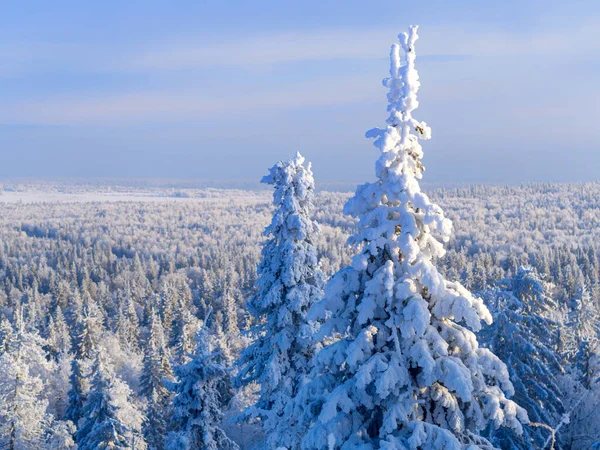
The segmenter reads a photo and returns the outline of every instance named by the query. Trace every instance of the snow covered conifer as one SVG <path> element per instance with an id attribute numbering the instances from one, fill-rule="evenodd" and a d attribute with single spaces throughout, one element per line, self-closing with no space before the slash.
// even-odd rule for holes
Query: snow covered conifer
<path id="1" fill-rule="evenodd" d="M 78 448 L 74 441 L 73 436 L 76 431 L 75 425 L 69 421 L 64 421 L 54 420 L 49 425 L 44 448 L 48 450 L 74 450 Z"/>
<path id="2" fill-rule="evenodd" d="M 580 371 L 583 377 L 582 382 L 589 385 L 589 378 L 584 374 L 589 373 L 589 360 L 595 353 L 600 352 L 600 312 L 597 307 L 595 302 L 588 291 L 584 287 L 580 287 L 578 291 L 570 303 L 570 310 L 568 314 L 568 329 L 564 332 L 563 340 L 566 341 L 565 348 L 565 359 L 571 364 L 575 364 Z"/>
<path id="3" fill-rule="evenodd" d="M 72 343 L 68 327 L 66 323 L 60 306 L 56 306 L 54 317 L 51 315 L 49 319 L 48 328 L 47 347 L 51 356 L 57 360 L 66 354 L 71 350 Z"/>
<path id="4" fill-rule="evenodd" d="M 563 370 L 555 350 L 558 342 L 558 324 L 547 318 L 544 313 L 557 309 L 557 304 L 546 294 L 544 284 L 533 268 L 521 267 L 514 278 L 506 279 L 499 283 L 499 287 L 481 293 L 493 311 L 494 323 L 480 332 L 480 339 L 489 349 L 506 363 L 510 377 L 515 389 L 514 400 L 526 410 L 531 421 L 553 427 L 557 425 L 564 410 L 561 399 L 562 395 L 556 378 Z M 542 448 L 548 437 L 548 430 L 542 427 L 533 427 L 525 426 L 523 436 L 518 436 L 509 429 L 487 429 L 485 434 L 497 445 L 503 448 L 519 449 Z"/>
<path id="5" fill-rule="evenodd" d="M 230 368 L 233 362 L 233 358 L 229 343 L 230 343 L 227 335 L 223 329 L 223 315 L 220 311 L 215 314 L 215 319 L 213 325 L 214 332 L 213 333 L 213 340 L 216 350 L 220 356 L 221 361 L 217 361 Z"/>
<path id="6" fill-rule="evenodd" d="M 185 306 L 180 306 L 175 315 L 172 326 L 173 340 L 172 338 L 173 356 L 173 362 L 177 365 L 183 364 L 189 361 L 189 356 L 193 351 L 195 346 L 194 337 L 195 330 L 197 330 L 197 320 Z"/>
<path id="7" fill-rule="evenodd" d="M 255 380 L 261 387 L 258 403 L 247 412 L 262 417 L 265 430 L 269 436 L 268 441 L 269 448 L 294 446 L 284 415 L 284 411 L 308 373 L 313 344 L 307 331 L 306 315 L 310 307 L 322 297 L 323 277 L 317 257 L 316 241 L 320 226 L 311 218 L 313 210 L 314 182 L 310 166 L 305 166 L 303 157 L 298 153 L 293 159 L 275 164 L 261 182 L 274 185 L 273 203 L 276 208 L 271 222 L 263 232 L 268 238 L 262 250 L 262 259 L 258 269 L 257 292 L 246 305 L 257 324 L 253 331 L 256 339 L 243 353 L 240 360 L 241 368 L 239 379 L 244 385 Z"/>
<path id="8" fill-rule="evenodd" d="M 155 390 L 153 390 L 147 403 L 143 425 L 143 431 L 149 450 L 164 450 L 168 426 L 167 413 L 171 410 L 165 402 L 166 398 L 162 396 Z"/>
<path id="9" fill-rule="evenodd" d="M 119 338 L 120 345 L 121 347 L 130 351 L 137 351 L 139 348 L 139 321 L 132 298 L 130 296 L 124 299 L 117 315 L 116 324 L 116 333 Z"/>
<path id="10" fill-rule="evenodd" d="M 89 374 L 92 363 L 94 357 L 97 352 L 103 328 L 102 317 L 98 307 L 87 295 L 86 297 L 87 301 L 83 304 L 79 320 L 75 325 L 77 332 L 73 341 L 75 353 L 74 357 L 71 363 L 71 388 L 68 393 L 69 403 L 66 412 L 66 418 L 77 425 L 82 413 L 82 409 L 85 402 L 89 386 Z"/>
<path id="11" fill-rule="evenodd" d="M 127 303 L 127 307 L 124 312 L 127 318 L 129 326 L 129 335 L 131 340 L 129 344 L 130 348 L 135 349 L 139 349 L 139 319 L 135 307 L 134 303 L 131 297 L 129 297 Z"/>
<path id="12" fill-rule="evenodd" d="M 43 431 L 47 417 L 45 413 L 47 401 L 41 399 L 42 381 L 39 377 L 31 376 L 27 365 L 18 357 L 7 352 L 0 356 L 0 448 L 9 448 L 31 449 L 38 448 L 43 439 Z"/>
<path id="13" fill-rule="evenodd" d="M 215 321 L 222 329 L 226 337 L 227 353 L 237 355 L 243 347 L 243 342 L 240 338 L 240 330 L 238 316 L 238 304 L 237 299 L 241 297 L 241 293 L 237 288 L 233 288 L 235 281 L 227 280 L 222 289 L 222 293 L 216 301 L 221 303 L 222 307 L 215 315 Z"/>
<path id="14" fill-rule="evenodd" d="M 163 328 L 159 317 L 152 308 L 150 315 L 150 330 L 145 349 L 142 372 L 140 379 L 140 393 L 148 398 L 148 404 L 146 410 L 146 416 L 143 426 L 144 435 L 151 450 L 161 450 L 165 448 L 164 443 L 167 427 L 168 418 L 170 413 L 171 394 L 166 384 L 173 381 L 173 375 L 168 357 Z"/>
<path id="15" fill-rule="evenodd" d="M 0 357 L 4 353 L 9 351 L 13 342 L 14 334 L 13 328 L 10 322 L 7 318 L 3 316 L 0 320 Z"/>
<path id="16" fill-rule="evenodd" d="M 39 336 L 25 330 L 21 309 L 16 307 L 16 329 L 10 346 L 0 357 L 0 448 L 29 450 L 39 448 L 44 438 L 44 427 L 47 423 L 48 419 L 46 412 L 48 402 L 42 398 L 43 383 L 39 377 L 31 373 L 36 363 L 42 364 L 45 357 L 42 352 Z"/>
<path id="17" fill-rule="evenodd" d="M 85 295 L 80 322 L 76 324 L 77 328 L 77 332 L 73 343 L 75 347 L 75 354 L 77 359 L 93 359 L 97 351 L 101 335 L 104 330 L 102 313 L 94 301 L 87 295 Z"/>
<path id="18" fill-rule="evenodd" d="M 168 357 L 168 350 L 166 346 L 163 328 L 159 317 L 152 308 L 149 335 L 147 339 L 142 371 L 140 378 L 140 393 L 150 399 L 154 390 L 162 397 L 167 396 L 169 392 L 166 386 L 167 382 L 172 381 L 173 375 L 170 363 Z"/>
<path id="19" fill-rule="evenodd" d="M 190 450 L 195 449 L 218 450 L 238 450 L 238 446 L 231 440 L 227 436 L 221 427 L 222 418 L 221 403 L 218 386 L 220 381 L 228 375 L 229 370 L 215 361 L 217 355 L 209 351 L 205 326 L 198 332 L 196 352 L 193 359 L 182 366 L 178 366 L 175 370 L 179 380 L 175 386 L 174 393 L 172 427 L 174 431 L 170 434 L 168 448 L 172 450 Z"/>
<path id="20" fill-rule="evenodd" d="M 418 140 L 430 138 L 429 126 L 413 118 L 412 113 L 418 105 L 417 94 L 420 84 L 415 65 L 415 45 L 418 27 L 412 26 L 391 49 L 390 75 L 383 83 L 389 89 L 387 126 L 367 133 L 381 153 L 376 165 L 377 180 L 358 187 L 354 197 L 347 202 L 344 212 L 359 219 L 358 230 L 348 241 L 359 251 L 350 266 L 339 271 L 327 284 L 324 299 L 312 308 L 308 318 L 326 319 L 319 332 L 319 338 L 334 340 L 316 355 L 313 381 L 297 400 L 309 399 L 302 416 L 310 428 L 302 443 L 304 449 L 332 450 L 354 448 L 397 450 L 414 449 L 474 449 L 492 447 L 477 434 L 491 421 L 495 427 L 508 426 L 521 432 L 521 421 L 528 420 L 525 411 L 504 396 L 513 392 L 506 366 L 487 349 L 479 347 L 474 331 L 480 331 L 482 321 L 491 323 L 491 316 L 481 299 L 475 297 L 458 283 L 445 280 L 431 261 L 444 255 L 443 243 L 449 240 L 452 226 L 440 207 L 432 203 L 418 186 L 424 169 L 421 163 L 423 152 Z"/>
<path id="21" fill-rule="evenodd" d="M 103 360 L 101 352 L 97 352 L 91 372 L 92 379 L 89 393 L 82 411 L 81 427 L 76 434 L 77 443 L 80 450 L 133 448 L 134 436 L 132 429 L 125 424 L 119 414 L 119 409 L 125 406 L 123 399 L 119 397 L 121 387 L 110 367 Z"/>
<path id="22" fill-rule="evenodd" d="M 88 388 L 88 384 L 84 366 L 81 359 L 73 358 L 71 362 L 70 387 L 68 394 L 68 405 L 66 409 L 65 418 L 77 424 L 82 414 L 82 410 L 85 400 Z"/>
<path id="23" fill-rule="evenodd" d="M 223 305 L 223 325 L 226 332 L 229 337 L 233 338 L 237 338 L 240 332 L 239 327 L 238 321 L 237 306 L 236 301 L 231 288 L 226 287 L 224 291 L 222 299 Z"/>

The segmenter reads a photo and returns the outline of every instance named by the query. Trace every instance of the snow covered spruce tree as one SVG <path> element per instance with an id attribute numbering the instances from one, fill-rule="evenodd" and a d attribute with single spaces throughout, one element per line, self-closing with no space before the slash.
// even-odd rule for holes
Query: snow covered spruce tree
<path id="1" fill-rule="evenodd" d="M 76 334 L 73 341 L 74 353 L 74 357 L 71 364 L 71 376 L 70 374 L 71 388 L 68 394 L 69 398 L 69 402 L 66 413 L 66 418 L 77 425 L 81 415 L 81 411 L 84 404 L 89 387 L 89 374 L 94 356 L 98 349 L 100 343 L 103 330 L 103 320 L 101 311 L 97 304 L 86 295 L 86 300 L 81 307 L 81 311 L 76 314 L 77 322 L 75 322 Z"/>
<path id="2" fill-rule="evenodd" d="M 392 45 L 390 75 L 383 83 L 389 88 L 387 128 L 370 130 L 367 134 L 381 153 L 376 165 L 377 181 L 360 186 L 343 211 L 359 219 L 358 230 L 348 241 L 359 250 L 351 266 L 340 270 L 327 284 L 324 299 L 311 309 L 308 319 L 325 319 L 317 337 L 334 340 L 315 356 L 313 380 L 296 400 L 301 403 L 305 400 L 302 420 L 309 429 L 302 443 L 304 449 L 467 449 L 491 448 L 491 444 L 477 434 L 491 421 L 495 427 L 508 426 L 519 432 L 527 418 L 525 411 L 505 396 L 513 392 L 506 366 L 487 349 L 479 347 L 474 331 L 479 331 L 482 322 L 491 323 L 491 316 L 481 299 L 475 297 L 458 283 L 445 280 L 431 261 L 444 255 L 443 243 L 450 239 L 451 223 L 420 189 L 419 182 L 424 169 L 421 163 L 423 152 L 418 140 L 430 138 L 429 126 L 412 118 L 412 113 L 418 105 L 417 94 L 420 84 L 415 65 L 415 46 L 417 26 L 399 36 L 400 45 Z M 401 61 L 401 48 L 406 58 Z"/>
<path id="3" fill-rule="evenodd" d="M 558 423 L 564 410 L 561 399 L 563 395 L 557 382 L 557 376 L 563 372 L 559 358 L 556 351 L 559 343 L 559 324 L 547 318 L 548 313 L 558 310 L 558 304 L 547 295 L 545 285 L 533 268 L 521 267 L 514 278 L 505 279 L 498 283 L 498 287 L 484 291 L 482 294 L 493 313 L 494 323 L 480 333 L 481 342 L 507 364 L 510 377 L 515 389 L 514 400 L 526 410 L 532 423 L 555 427 Z M 534 427 L 526 426 L 522 435 L 518 436 L 510 429 L 487 429 L 484 434 L 495 444 L 502 448 L 519 449 L 543 448 L 549 436 L 548 428 L 538 426 Z"/>
<path id="4" fill-rule="evenodd" d="M 0 321 L 0 356 L 6 352 L 10 351 L 12 342 L 14 337 L 14 331 L 10 322 L 7 318 L 3 315 Z"/>
<path id="5" fill-rule="evenodd" d="M 229 375 L 229 369 L 216 362 L 218 355 L 210 351 L 205 326 L 197 334 L 197 345 L 194 357 L 184 365 L 176 367 L 175 371 L 179 380 L 175 386 L 175 396 L 173 402 L 172 431 L 169 436 L 167 448 L 171 450 L 190 450 L 194 449 L 215 450 L 235 450 L 239 448 L 236 443 L 229 439 L 221 427 L 223 415 L 221 409 L 221 401 L 219 389 L 220 382 Z"/>
<path id="6" fill-rule="evenodd" d="M 150 326 L 144 355 L 142 372 L 140 376 L 140 393 L 150 399 L 153 391 L 157 391 L 161 397 L 167 397 L 169 394 L 166 384 L 172 381 L 173 377 L 172 369 L 169 359 L 169 350 L 167 346 L 163 327 L 160 318 L 156 312 L 152 308 Z"/>
<path id="7" fill-rule="evenodd" d="M 23 321 L 21 309 L 17 305 L 15 309 L 16 321 L 16 327 L 7 351 L 3 352 L 0 357 L 0 448 L 25 450 L 40 448 L 44 438 L 44 429 L 50 418 L 46 413 L 48 401 L 41 398 L 43 383 L 40 377 L 31 374 L 32 369 L 38 369 L 34 365 L 45 361 L 45 355 L 42 349 L 42 340 L 37 334 L 26 331 Z"/>
<path id="8" fill-rule="evenodd" d="M 593 383 L 593 364 L 590 365 L 595 356 L 600 353 L 600 311 L 591 295 L 585 287 L 580 287 L 569 305 L 570 309 L 568 313 L 567 323 L 568 329 L 561 336 L 565 342 L 562 346 L 562 351 L 565 361 L 576 368 L 578 381 L 588 387 Z"/>
<path id="9" fill-rule="evenodd" d="M 286 407 L 294 396 L 307 373 L 312 352 L 312 346 L 306 318 L 309 308 L 322 297 L 323 275 L 319 267 L 315 245 L 319 227 L 311 218 L 313 207 L 314 183 L 310 165 L 304 166 L 304 158 L 298 153 L 294 158 L 274 165 L 261 181 L 274 186 L 273 203 L 276 208 L 272 220 L 263 233 L 268 238 L 262 251 L 262 259 L 258 268 L 257 293 L 248 301 L 247 306 L 256 323 L 253 332 L 256 339 L 242 354 L 240 361 L 241 369 L 238 378 L 242 385 L 256 380 L 260 385 L 260 397 L 256 405 L 247 410 L 246 415 L 260 417 L 263 421 L 263 427 L 268 436 L 267 448 L 275 448 L 279 446 L 294 447 L 293 441 L 298 441 L 290 433 L 284 416 Z"/>
<path id="10" fill-rule="evenodd" d="M 105 449 L 121 449 L 130 448 L 145 449 L 146 445 L 144 441 L 139 435 L 138 431 L 131 428 L 125 423 L 124 416 L 132 416 L 131 411 L 127 410 L 130 391 L 115 375 L 109 364 L 103 359 L 102 352 L 98 350 L 93 364 L 91 374 L 92 379 L 88 396 L 82 410 L 82 417 L 80 423 L 80 427 L 75 436 L 80 450 Z M 126 410 L 125 414 L 119 414 L 121 409 Z M 131 417 L 125 418 L 131 421 Z"/>
<path id="11" fill-rule="evenodd" d="M 163 450 L 165 446 L 164 442 L 166 434 L 168 419 L 170 415 L 171 392 L 167 389 L 167 384 L 173 381 L 173 375 L 168 356 L 168 349 L 165 343 L 164 331 L 160 319 L 153 307 L 150 314 L 150 327 L 144 355 L 142 372 L 140 378 L 140 393 L 148 399 L 143 429 L 146 440 L 151 450 Z"/>

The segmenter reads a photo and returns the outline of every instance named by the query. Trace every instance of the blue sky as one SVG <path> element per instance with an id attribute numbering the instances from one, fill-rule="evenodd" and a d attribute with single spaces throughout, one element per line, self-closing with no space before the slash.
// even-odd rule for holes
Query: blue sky
<path id="1" fill-rule="evenodd" d="M 273 162 L 300 151 L 312 161 L 317 180 L 359 182 L 372 178 L 376 150 L 364 136 L 365 130 L 385 123 L 385 92 L 380 82 L 386 75 L 389 46 L 412 22 L 421 25 L 417 64 L 421 78 L 420 107 L 414 116 L 431 124 L 434 138 L 424 144 L 427 182 L 455 182 L 586 181 L 600 179 L 600 129 L 595 122 L 600 113 L 600 2 L 594 1 L 354 1 L 123 1 L 105 0 L 101 2 L 5 0 L 0 17 L 0 177 L 138 177 L 225 179 L 259 179 Z"/>

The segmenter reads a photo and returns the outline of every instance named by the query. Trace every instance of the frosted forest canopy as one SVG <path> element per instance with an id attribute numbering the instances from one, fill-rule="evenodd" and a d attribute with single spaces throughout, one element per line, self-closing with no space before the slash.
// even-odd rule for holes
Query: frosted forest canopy
<path id="1" fill-rule="evenodd" d="M 243 303 L 251 293 L 260 256 L 261 233 L 271 214 L 269 192 L 187 190 L 191 198 L 176 200 L 166 197 L 170 192 L 157 193 L 147 202 L 113 202 L 45 203 L 41 194 L 38 203 L 2 203 L 0 270 L 2 281 L 0 304 L 3 317 L 13 320 L 16 305 L 25 304 L 26 319 L 40 336 L 48 338 L 48 312 L 61 303 L 66 316 L 73 299 L 88 294 L 101 305 L 104 319 L 102 340 L 116 372 L 136 394 L 128 400 L 142 411 L 145 399 L 138 392 L 150 304 L 163 318 L 167 301 L 189 304 L 194 320 L 202 321 L 208 305 L 214 308 L 213 317 L 222 317 L 224 309 L 223 294 L 229 286 L 234 301 L 238 327 L 248 327 Z M 495 286 L 498 281 L 515 277 L 520 266 L 533 266 L 543 279 L 548 296 L 556 300 L 564 327 L 563 338 L 571 335 L 573 306 L 583 298 L 596 309 L 600 301 L 600 184 L 551 184 L 519 186 L 478 186 L 430 192 L 453 222 L 455 235 L 447 245 L 448 253 L 438 264 L 443 273 L 477 293 Z M 316 248 L 327 276 L 351 261 L 344 244 L 355 222 L 340 212 L 349 194 L 319 191 L 316 195 L 315 216 L 322 228 Z M 575 413 L 581 417 L 562 427 L 559 435 L 568 437 L 564 448 L 589 448 L 591 440 L 598 439 L 597 409 L 600 399 L 595 392 L 587 404 Z M 45 388 L 39 395 L 49 401 L 47 412 L 63 418 L 68 401 L 70 361 L 67 349 L 64 362 L 41 375 Z M 575 348 L 562 350 L 567 370 L 556 377 L 562 382 L 564 409 L 570 408 L 582 389 L 577 368 L 572 365 Z M 117 327 L 118 311 L 129 307 L 129 297 L 136 311 L 138 340 L 133 342 Z M 241 426 L 231 425 L 231 433 L 246 448 L 253 441 L 248 432 L 240 434 Z M 46 352 L 56 352 L 49 343 L 45 343 Z"/>
<path id="2" fill-rule="evenodd" d="M 378 182 L 362 186 L 350 202 L 348 193 L 314 192 L 312 174 L 300 157 L 274 166 L 264 181 L 275 186 L 275 193 L 228 190 L 182 190 L 177 200 L 151 197 L 147 201 L 2 203 L 0 258 L 0 443 L 8 448 L 282 448 L 350 448 L 587 448 L 600 440 L 599 275 L 599 184 L 492 186 L 434 190 L 427 199 L 419 190 L 421 148 L 413 133 L 429 138 L 427 125 L 412 119 L 418 85 L 413 52 L 414 30 L 392 49 L 387 128 L 369 133 L 383 153 L 377 165 Z M 447 238 L 445 256 L 433 240 Z M 437 205 L 453 220 L 453 234 Z M 424 242 L 417 249 L 404 233 Z M 349 235 L 359 246 L 345 247 Z M 277 365 L 270 347 L 278 347 Z M 393 298 L 405 301 L 401 309 Z"/>

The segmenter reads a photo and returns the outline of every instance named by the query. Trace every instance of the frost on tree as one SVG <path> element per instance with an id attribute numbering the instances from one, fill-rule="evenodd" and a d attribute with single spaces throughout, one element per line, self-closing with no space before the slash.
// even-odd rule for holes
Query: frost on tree
<path id="1" fill-rule="evenodd" d="M 86 302 L 83 304 L 81 312 L 76 323 L 76 334 L 73 343 L 75 352 L 71 367 L 72 368 L 70 377 L 71 383 L 71 388 L 68 394 L 69 398 L 69 402 L 66 413 L 66 418 L 77 425 L 81 417 L 81 411 L 85 402 L 89 385 L 89 374 L 94 356 L 97 351 L 101 338 L 103 328 L 101 311 L 98 306 L 86 295 Z"/>
<path id="2" fill-rule="evenodd" d="M 240 362 L 242 366 L 239 377 L 243 385 L 256 380 L 261 386 L 259 401 L 246 412 L 262 418 L 264 429 L 268 434 L 269 449 L 280 445 L 293 446 L 291 433 L 284 417 L 286 407 L 294 396 L 307 373 L 312 352 L 312 343 L 306 318 L 309 308 L 322 297 L 323 276 L 319 266 L 315 244 L 319 230 L 318 224 L 311 219 L 313 208 L 314 182 L 310 166 L 304 166 L 304 158 L 299 153 L 292 160 L 275 164 L 261 182 L 274 185 L 273 203 L 276 208 L 271 222 L 263 232 L 268 238 L 262 250 L 262 259 L 258 269 L 257 292 L 247 304 L 248 309 L 257 323 L 253 331 L 257 339 L 243 352 Z"/>
<path id="3" fill-rule="evenodd" d="M 91 375 L 92 379 L 88 396 L 82 410 L 82 416 L 79 429 L 75 435 L 79 450 L 105 449 L 146 448 L 145 443 L 137 431 L 128 426 L 125 422 L 131 420 L 136 412 L 127 407 L 131 393 L 121 380 L 116 377 L 110 365 L 104 362 L 102 352 L 97 352 L 92 369 Z"/>
<path id="4" fill-rule="evenodd" d="M 21 309 L 16 307 L 16 329 L 12 336 L 11 342 L 7 346 L 7 350 L 0 355 L 0 448 L 26 450 L 39 448 L 43 441 L 44 435 L 44 428 L 47 424 L 49 418 L 46 413 L 47 401 L 40 398 L 44 387 L 41 379 L 31 373 L 36 363 L 42 364 L 44 357 L 40 338 L 37 334 L 26 331 L 23 323 Z M 3 327 L 6 335 L 11 324 L 5 323 Z"/>
<path id="5" fill-rule="evenodd" d="M 150 314 L 150 328 L 144 355 L 142 372 L 140 376 L 140 393 L 148 399 L 143 429 L 146 440 L 151 450 L 162 450 L 166 447 L 164 442 L 166 434 L 168 418 L 170 413 L 171 394 L 166 385 L 173 381 L 173 375 L 168 356 L 168 349 L 165 343 L 164 331 L 159 317 L 152 307 Z"/>
<path id="6" fill-rule="evenodd" d="M 566 362 L 576 367 L 578 379 L 587 389 L 598 382 L 595 366 L 600 349 L 600 312 L 595 301 L 585 287 L 580 287 L 570 303 L 570 309 L 566 323 L 569 329 L 561 334 L 562 353 L 566 354 Z"/>
<path id="7" fill-rule="evenodd" d="M 491 316 L 481 299 L 475 297 L 458 283 L 445 280 L 431 261 L 444 255 L 443 244 L 451 235 L 451 223 L 420 189 L 419 183 L 424 169 L 421 163 L 423 152 L 418 140 L 430 138 L 429 126 L 413 118 L 412 113 L 418 105 L 417 94 L 420 84 L 415 65 L 416 26 L 399 36 L 400 45 L 392 45 L 390 75 L 383 83 L 389 89 L 387 126 L 367 133 L 381 153 L 376 165 L 377 181 L 360 186 L 345 207 L 345 212 L 359 219 L 358 231 L 348 240 L 358 251 L 351 266 L 341 270 L 327 284 L 324 299 L 312 308 L 309 319 L 326 319 L 319 333 L 320 338 L 335 340 L 316 355 L 314 379 L 302 396 L 311 400 L 304 410 L 304 418 L 311 426 L 302 444 L 304 449 L 474 449 L 492 446 L 477 434 L 490 422 L 496 427 L 507 426 L 521 432 L 521 421 L 528 421 L 525 411 L 505 396 L 513 392 L 506 366 L 487 349 L 479 347 L 474 331 L 480 330 L 482 321 L 490 324 Z"/>
<path id="8" fill-rule="evenodd" d="M 557 381 L 557 376 L 563 372 L 556 350 L 559 346 L 559 325 L 545 316 L 552 311 L 558 310 L 558 304 L 548 296 L 543 282 L 532 268 L 521 267 L 514 278 L 506 279 L 499 282 L 497 288 L 486 290 L 482 294 L 493 313 L 494 319 L 493 325 L 484 329 L 480 334 L 480 339 L 484 345 L 506 362 L 511 380 L 515 389 L 514 400 L 526 410 L 532 423 L 545 425 L 555 428 L 559 422 L 564 411 L 562 400 L 563 395 Z M 519 449 L 543 448 L 549 434 L 547 428 L 538 426 L 534 427 L 526 426 L 522 435 L 518 436 L 508 429 L 488 430 L 484 433 L 495 444 L 502 448 Z"/>
<path id="9" fill-rule="evenodd" d="M 219 390 L 220 381 L 229 375 L 229 369 L 216 362 L 220 355 L 210 351 L 204 326 L 197 335 L 197 344 L 196 353 L 190 361 L 183 365 L 177 367 L 175 371 L 179 380 L 174 387 L 175 396 L 173 402 L 172 431 L 169 435 L 167 449 L 172 450 L 190 450 L 195 449 L 218 450 L 239 450 L 238 445 L 229 438 L 221 427 L 223 416 L 221 409 L 221 398 Z"/>

